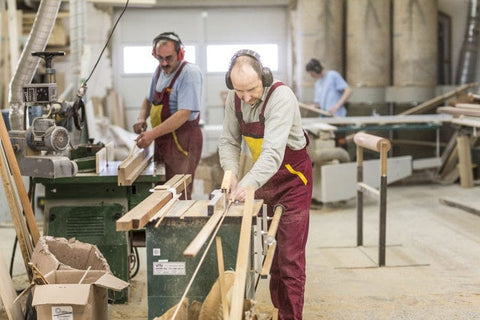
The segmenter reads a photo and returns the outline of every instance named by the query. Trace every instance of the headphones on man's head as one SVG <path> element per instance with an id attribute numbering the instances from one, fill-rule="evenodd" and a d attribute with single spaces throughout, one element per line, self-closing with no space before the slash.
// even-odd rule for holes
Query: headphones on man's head
<path id="1" fill-rule="evenodd" d="M 180 38 L 176 33 L 172 32 L 165 32 L 160 34 L 153 39 L 153 43 L 152 54 L 156 59 L 157 57 L 155 49 L 155 48 L 158 41 L 163 39 L 164 40 L 172 40 L 175 44 L 175 49 L 177 53 L 177 59 L 180 61 L 184 59 L 185 52 L 183 43 L 182 42 Z"/>
<path id="2" fill-rule="evenodd" d="M 262 79 L 262 83 L 264 87 L 268 87 L 272 85 L 273 81 L 273 75 L 270 69 L 262 66 L 260 59 L 260 55 L 256 52 L 252 50 L 247 49 L 243 49 L 236 52 L 231 59 L 228 71 L 225 75 L 225 79 L 226 85 L 228 89 L 233 90 L 234 88 L 230 77 L 231 71 L 234 65 L 237 58 L 241 56 L 246 56 L 251 57 L 256 65 L 254 68 Z"/>

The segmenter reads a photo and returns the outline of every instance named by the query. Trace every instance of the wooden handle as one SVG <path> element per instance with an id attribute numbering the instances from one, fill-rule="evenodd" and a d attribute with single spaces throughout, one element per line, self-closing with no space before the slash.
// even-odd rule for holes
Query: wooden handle
<path id="1" fill-rule="evenodd" d="M 280 205 L 275 208 L 274 215 L 272 221 L 268 230 L 266 241 L 268 245 L 269 245 L 275 242 L 275 237 L 278 227 L 280 219 L 285 209 L 283 206 Z"/>
<path id="2" fill-rule="evenodd" d="M 389 151 L 391 147 L 391 144 L 389 140 L 384 138 L 369 134 L 362 132 L 360 132 L 354 135 L 354 142 L 358 145 L 365 148 L 369 149 L 373 151 L 381 152 L 382 150 L 383 149 L 383 151 Z M 382 148 L 382 144 L 386 145 Z"/>

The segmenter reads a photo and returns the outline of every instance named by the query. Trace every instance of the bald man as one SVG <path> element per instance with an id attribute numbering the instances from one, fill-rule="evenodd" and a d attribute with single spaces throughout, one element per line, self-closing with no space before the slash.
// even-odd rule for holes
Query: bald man
<path id="1" fill-rule="evenodd" d="M 279 311 L 279 319 L 302 319 L 305 283 L 305 250 L 308 233 L 310 207 L 312 192 L 312 164 L 306 149 L 308 141 L 301 124 L 298 102 L 292 90 L 281 82 L 274 80 L 270 70 L 263 67 L 256 52 L 249 50 L 240 50 L 232 57 L 229 69 L 225 77 L 226 85 L 230 89 L 226 101 L 224 123 L 219 143 L 219 152 L 222 168 L 233 172 L 230 200 L 244 201 L 247 187 L 252 185 L 255 189 L 255 198 L 264 200 L 267 205 L 268 215 L 273 217 L 274 207 L 283 206 L 285 211 L 280 220 L 276 236 L 277 244 L 271 268 L 270 291 L 273 304 Z M 253 167 L 239 180 L 238 174 L 242 140 L 246 143 L 254 161 Z"/>

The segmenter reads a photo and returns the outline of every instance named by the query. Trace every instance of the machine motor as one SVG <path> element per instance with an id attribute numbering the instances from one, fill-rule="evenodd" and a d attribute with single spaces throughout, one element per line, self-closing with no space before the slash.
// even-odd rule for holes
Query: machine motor
<path id="1" fill-rule="evenodd" d="M 41 150 L 48 151 L 61 151 L 65 150 L 68 146 L 70 142 L 69 134 L 66 128 L 60 126 L 56 126 L 54 119 L 37 117 L 33 121 L 31 126 L 28 130 L 27 135 L 27 142 L 30 148 L 34 150 L 41 151 Z"/>

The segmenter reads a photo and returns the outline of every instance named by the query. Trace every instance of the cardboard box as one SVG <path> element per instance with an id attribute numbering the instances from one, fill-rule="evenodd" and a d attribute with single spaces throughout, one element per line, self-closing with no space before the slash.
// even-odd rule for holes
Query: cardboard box
<path id="1" fill-rule="evenodd" d="M 95 245 L 81 242 L 77 240 L 73 239 L 68 240 L 64 238 L 48 236 L 42 236 L 38 241 L 32 254 L 30 261 L 37 267 L 40 272 L 44 275 L 54 270 L 86 270 L 90 267 L 90 270 L 101 270 L 110 272 L 109 264 L 105 258 Z"/>
<path id="2" fill-rule="evenodd" d="M 114 276 L 110 272 L 99 270 L 55 270 L 44 276 L 49 284 L 35 286 L 33 294 L 32 306 L 36 308 L 38 320 L 50 320 L 54 319 L 71 320 L 104 320 L 109 318 L 108 309 L 108 294 L 107 289 L 121 291 L 130 284 Z"/>
<path id="3" fill-rule="evenodd" d="M 48 319 L 69 320 L 103 320 L 108 319 L 108 289 L 120 291 L 128 287 L 129 283 L 114 276 L 111 272 L 107 261 L 95 245 L 81 242 L 74 239 L 57 238 L 50 236 L 42 236 L 38 241 L 30 260 L 37 268 L 49 284 L 37 284 L 33 289 L 33 295 L 32 306 L 36 308 L 38 320 Z"/>

